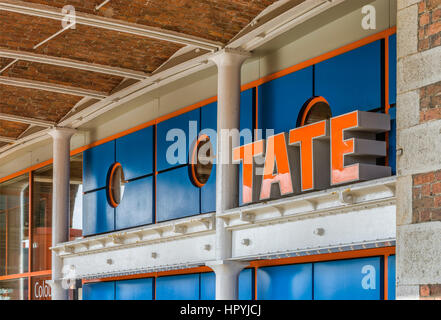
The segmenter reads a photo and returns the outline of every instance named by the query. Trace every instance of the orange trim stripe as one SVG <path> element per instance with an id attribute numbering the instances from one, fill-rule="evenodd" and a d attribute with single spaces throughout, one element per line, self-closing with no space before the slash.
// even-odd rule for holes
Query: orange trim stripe
<path id="1" fill-rule="evenodd" d="M 386 247 L 382 248 L 378 248 L 348 251 L 333 253 L 312 255 L 306 256 L 295 257 L 276 259 L 262 260 L 254 261 L 249 264 L 253 267 L 259 267 L 272 266 L 292 264 L 305 263 L 325 261 L 339 260 L 366 257 L 377 256 L 381 256 L 387 254 L 395 254 L 395 247 Z"/>
<path id="2" fill-rule="evenodd" d="M 0 281 L 4 280 L 8 280 L 22 278 L 40 276 L 52 275 L 52 270 L 43 270 L 45 271 L 29 272 L 25 273 L 17 274 L 10 275 L 0 276 Z"/>
<path id="3" fill-rule="evenodd" d="M 383 275 L 384 281 L 384 300 L 388 300 L 388 258 L 389 254 L 385 254 L 384 257 L 384 277 Z"/>

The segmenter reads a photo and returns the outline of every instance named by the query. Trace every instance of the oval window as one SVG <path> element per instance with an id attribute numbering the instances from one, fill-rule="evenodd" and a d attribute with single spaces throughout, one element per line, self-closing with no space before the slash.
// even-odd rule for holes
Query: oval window
<path id="1" fill-rule="evenodd" d="M 329 119 L 332 117 L 332 112 L 328 102 L 322 97 L 314 97 L 308 101 L 303 109 L 304 111 L 301 113 L 300 126 L 302 126 Z"/>
<path id="2" fill-rule="evenodd" d="M 200 136 L 194 144 L 192 150 L 190 154 L 190 167 L 189 165 L 191 181 L 195 186 L 200 188 L 206 184 L 211 174 L 213 165 L 214 153 L 213 146 L 208 136 L 204 134 Z"/>
<path id="3" fill-rule="evenodd" d="M 123 197 L 125 185 L 126 182 L 124 177 L 124 173 L 122 167 L 120 163 L 116 163 L 112 165 L 109 171 L 107 189 L 107 194 L 110 205 L 115 208 L 121 203 Z"/>

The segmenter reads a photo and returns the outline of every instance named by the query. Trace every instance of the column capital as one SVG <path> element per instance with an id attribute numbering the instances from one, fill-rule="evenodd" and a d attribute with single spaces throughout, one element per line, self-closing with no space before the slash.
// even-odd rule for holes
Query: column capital
<path id="1" fill-rule="evenodd" d="M 210 59 L 212 61 L 218 66 L 225 65 L 241 65 L 247 58 L 251 57 L 251 53 L 249 52 L 244 50 L 228 48 L 225 48 L 215 53 Z"/>
<path id="2" fill-rule="evenodd" d="M 210 267 L 215 273 L 228 271 L 228 273 L 235 274 L 239 274 L 245 267 L 249 266 L 249 263 L 240 261 L 222 260 L 217 260 L 215 261 L 210 261 L 206 263 L 206 266 Z"/>
<path id="3" fill-rule="evenodd" d="M 75 134 L 77 130 L 72 128 L 64 127 L 56 127 L 52 129 L 47 133 L 54 139 L 68 139 L 73 135 Z"/>

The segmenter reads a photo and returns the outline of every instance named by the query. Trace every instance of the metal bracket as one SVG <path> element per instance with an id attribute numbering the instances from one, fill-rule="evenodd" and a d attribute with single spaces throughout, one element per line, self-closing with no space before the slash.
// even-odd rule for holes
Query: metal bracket
<path id="1" fill-rule="evenodd" d="M 284 207 L 280 206 L 274 206 L 271 208 L 274 208 L 280 215 L 282 218 L 285 214 L 285 210 L 286 211 Z"/>
<path id="2" fill-rule="evenodd" d="M 186 233 L 188 228 L 187 227 L 186 225 L 182 224 L 180 225 L 174 225 L 173 228 L 173 232 L 175 233 L 184 234 Z"/>
<path id="3" fill-rule="evenodd" d="M 243 221 L 251 223 L 254 223 L 255 219 L 255 214 L 251 212 L 246 212 L 240 211 L 240 220 Z"/>
<path id="4" fill-rule="evenodd" d="M 339 199 L 340 202 L 345 205 L 349 205 L 354 203 L 354 199 L 352 194 L 349 192 L 351 191 L 350 189 L 346 189 L 346 190 L 341 191 L 338 193 Z"/>

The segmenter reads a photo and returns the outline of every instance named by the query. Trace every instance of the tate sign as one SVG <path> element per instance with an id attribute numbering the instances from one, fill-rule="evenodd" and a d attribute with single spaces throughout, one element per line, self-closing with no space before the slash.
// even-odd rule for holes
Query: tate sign
<path id="1" fill-rule="evenodd" d="M 293 129 L 288 132 L 278 134 L 233 149 L 233 162 L 242 163 L 242 175 L 241 179 L 242 199 L 243 204 L 308 191 L 324 189 L 328 187 L 348 183 L 373 179 L 392 175 L 390 167 L 377 164 L 377 159 L 386 156 L 386 141 L 377 141 L 377 134 L 386 132 L 390 130 L 390 119 L 388 114 L 360 111 L 354 111 L 349 113 Z"/>

